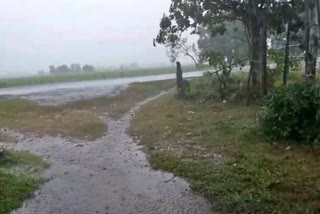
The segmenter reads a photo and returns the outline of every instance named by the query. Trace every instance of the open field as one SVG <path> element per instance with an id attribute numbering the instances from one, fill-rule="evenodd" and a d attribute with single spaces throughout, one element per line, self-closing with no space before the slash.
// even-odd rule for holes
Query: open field
<path id="1" fill-rule="evenodd" d="M 320 196 L 320 148 L 316 146 L 304 146 L 287 142 L 266 141 L 260 132 L 257 120 L 258 107 L 254 106 L 247 107 L 239 104 L 211 102 L 199 104 L 199 100 L 178 100 L 172 93 L 143 107 L 134 120 L 130 131 L 131 135 L 139 138 L 141 143 L 150 155 L 150 161 L 153 168 L 171 172 L 178 176 L 186 177 L 191 183 L 193 189 L 202 193 L 212 202 L 214 210 L 224 213 L 315 213 L 319 212 Z"/>
<path id="2" fill-rule="evenodd" d="M 28 77 L 2 79 L 0 79 L 0 88 L 4 88 L 22 86 L 29 86 L 34 85 L 49 84 L 67 82 L 74 82 L 94 80 L 99 80 L 117 78 L 131 77 L 148 76 L 153 75 L 174 73 L 177 69 L 174 67 L 164 67 L 162 68 L 154 68 L 134 70 L 123 71 L 119 71 L 97 72 L 91 73 L 69 74 L 39 75 Z M 184 66 L 183 69 L 186 72 L 191 71 L 202 70 L 198 68 L 197 69 L 193 66 Z M 201 69 L 205 69 L 208 67 L 204 67 Z"/>

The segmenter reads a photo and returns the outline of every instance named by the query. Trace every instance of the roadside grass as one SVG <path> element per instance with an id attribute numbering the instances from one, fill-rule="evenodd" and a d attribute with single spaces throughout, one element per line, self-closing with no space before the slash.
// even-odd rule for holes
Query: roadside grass
<path id="1" fill-rule="evenodd" d="M 150 155 L 150 164 L 156 169 L 164 170 L 186 178 L 190 181 L 193 189 L 202 193 L 212 202 L 214 211 L 219 211 L 223 213 L 319 213 L 320 209 L 320 150 L 318 146 L 311 147 L 285 142 L 268 142 L 260 132 L 257 122 L 257 115 L 258 107 L 254 106 L 247 107 L 239 104 L 210 102 L 201 104 L 196 100 L 180 100 L 175 98 L 173 94 L 169 94 L 144 106 L 135 118 L 129 131 L 132 136 L 138 136 L 141 143 Z"/>
<path id="2" fill-rule="evenodd" d="M 110 117 L 114 119 L 119 119 L 124 113 L 128 112 L 133 105 L 146 99 L 149 97 L 154 96 L 162 92 L 171 88 L 175 85 L 175 80 L 163 80 L 159 81 L 140 83 L 132 83 L 117 96 L 104 96 L 92 99 L 86 100 L 82 100 L 71 103 L 64 106 L 65 108 L 70 109 L 77 109 L 81 111 L 92 111 L 98 114 L 104 114 L 106 111 Z"/>
<path id="3" fill-rule="evenodd" d="M 0 100 L 0 127 L 18 130 L 24 132 L 31 132 L 39 134 L 48 134 L 54 136 L 60 135 L 69 137 L 93 139 L 103 136 L 106 130 L 106 126 L 102 120 L 98 118 L 88 111 L 82 111 L 69 109 L 65 109 L 59 106 L 42 106 L 30 101 L 19 99 L 4 98 Z"/>
<path id="4" fill-rule="evenodd" d="M 42 159 L 27 152 L 9 151 L 5 156 L 0 158 L 0 214 L 8 214 L 15 209 L 20 207 L 22 205 L 23 201 L 33 196 L 33 192 L 37 189 L 42 182 L 42 179 L 39 177 L 41 172 L 48 167 L 48 163 L 44 162 Z"/>
<path id="5" fill-rule="evenodd" d="M 175 73 L 176 69 L 173 65 L 170 67 L 150 68 L 134 70 L 122 71 L 112 71 L 100 72 L 84 73 L 62 74 L 57 74 L 37 75 L 29 77 L 10 78 L 4 79 L 0 79 L 0 88 L 16 87 L 21 86 L 39 85 L 44 84 L 49 84 L 67 82 L 74 82 L 95 80 L 99 80 L 117 78 L 134 77 L 155 75 L 164 74 Z M 209 68 L 209 66 L 205 66 L 196 69 L 193 65 L 188 65 L 183 67 L 184 72 L 199 70 L 204 70 Z"/>

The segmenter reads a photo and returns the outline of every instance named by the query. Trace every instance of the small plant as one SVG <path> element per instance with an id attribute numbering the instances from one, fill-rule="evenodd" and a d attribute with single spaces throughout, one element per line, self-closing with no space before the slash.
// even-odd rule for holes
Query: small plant
<path id="1" fill-rule="evenodd" d="M 241 61 L 236 59 L 233 57 L 228 58 L 220 53 L 216 53 L 212 51 L 207 51 L 201 56 L 207 61 L 209 61 L 210 66 L 214 67 L 214 71 L 209 71 L 205 72 L 203 77 L 200 80 L 192 82 L 191 92 L 189 97 L 199 97 L 203 100 L 220 100 L 218 101 L 227 100 L 234 100 L 239 99 L 242 94 L 245 84 L 242 78 L 240 76 L 243 74 L 239 72 L 238 74 L 232 73 L 233 68 L 241 64 Z"/>
<path id="2" fill-rule="evenodd" d="M 265 134 L 272 139 L 289 139 L 310 144 L 315 144 L 320 143 L 320 85 L 309 81 L 308 82 L 297 84 L 293 84 L 283 88 L 279 89 L 266 98 L 266 102 L 264 107 L 260 116 L 262 128 Z"/>
<path id="3" fill-rule="evenodd" d="M 226 100 L 227 101 L 240 101 L 246 98 L 246 81 L 247 75 L 239 72 L 232 74 L 226 79 L 222 81 L 223 77 L 219 76 L 222 75 L 215 72 L 206 72 L 202 78 L 195 79 L 190 82 L 190 92 L 187 97 L 194 99 L 199 99 L 202 101 L 207 101 L 211 100 L 220 101 Z"/>

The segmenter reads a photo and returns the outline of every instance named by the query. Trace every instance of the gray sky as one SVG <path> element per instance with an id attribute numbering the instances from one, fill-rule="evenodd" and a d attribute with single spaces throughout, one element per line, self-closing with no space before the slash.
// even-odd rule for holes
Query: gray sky
<path id="1" fill-rule="evenodd" d="M 164 63 L 169 64 L 163 47 L 153 48 L 152 41 L 159 29 L 159 22 L 163 13 L 169 10 L 170 0 L 10 0 L 1 2 L 0 13 L 0 74 L 15 73 L 28 73 L 43 69 L 48 70 L 49 65 L 69 64 L 73 63 L 92 64 L 98 66 L 117 66 L 134 62 L 147 66 L 156 66 Z"/>

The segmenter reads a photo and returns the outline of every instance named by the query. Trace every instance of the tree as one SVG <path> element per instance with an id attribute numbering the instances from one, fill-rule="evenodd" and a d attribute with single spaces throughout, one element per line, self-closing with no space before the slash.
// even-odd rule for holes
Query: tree
<path id="1" fill-rule="evenodd" d="M 82 69 L 84 73 L 85 72 L 95 72 L 95 67 L 91 65 L 84 65 Z"/>
<path id="2" fill-rule="evenodd" d="M 180 56 L 181 55 L 189 57 L 194 63 L 196 67 L 197 66 L 198 66 L 200 62 L 200 52 L 196 44 L 194 42 L 192 45 L 188 44 L 188 39 L 185 37 L 184 39 L 180 34 L 176 40 L 166 43 L 165 46 L 167 49 L 166 53 L 169 58 L 171 63 L 175 63 Z"/>
<path id="3" fill-rule="evenodd" d="M 316 66 L 319 46 L 320 30 L 319 24 L 320 20 L 320 5 L 319 0 L 305 0 L 305 11 L 304 15 L 305 19 L 305 24 L 304 28 L 305 32 L 305 52 L 306 50 L 305 57 L 306 75 L 309 75 L 314 77 L 316 74 Z"/>
<path id="4" fill-rule="evenodd" d="M 81 72 L 81 65 L 79 64 L 71 64 L 70 68 L 72 72 Z"/>
<path id="5" fill-rule="evenodd" d="M 292 12 L 289 6 L 287 11 L 289 11 L 287 15 L 288 15 L 288 18 L 286 26 L 286 37 L 285 54 L 285 59 L 284 64 L 283 77 L 282 79 L 283 85 L 287 85 L 287 78 L 289 71 L 289 54 L 290 44 L 291 28 L 292 18 L 291 16 Z"/>
<path id="6" fill-rule="evenodd" d="M 199 26 L 209 30 L 214 29 L 222 35 L 227 31 L 223 23 L 235 21 L 240 21 L 245 26 L 245 30 L 248 37 L 250 65 L 250 69 L 248 81 L 248 89 L 251 88 L 253 92 L 259 91 L 265 95 L 267 92 L 267 56 L 268 46 L 267 39 L 273 34 L 283 33 L 286 25 L 291 24 L 286 35 L 288 44 L 286 44 L 288 56 L 289 52 L 291 35 L 295 34 L 297 29 L 301 29 L 302 25 L 299 21 L 304 2 L 310 9 L 306 13 L 309 18 L 305 26 L 305 32 L 311 34 L 307 37 L 310 42 L 304 42 L 309 45 L 306 51 L 306 62 L 308 59 L 307 67 L 312 63 L 313 72 L 315 72 L 316 56 L 319 44 L 318 43 L 320 31 L 319 28 L 319 0 L 296 0 L 292 1 L 286 0 L 227 0 L 223 1 L 219 0 L 172 0 L 168 16 L 164 15 L 160 23 L 160 30 L 156 40 L 159 44 L 165 44 L 169 41 L 171 42 L 178 38 L 178 34 L 188 31 L 192 34 L 199 34 Z M 287 17 L 288 15 L 285 10 L 291 7 L 291 21 Z M 287 61 L 284 73 L 288 73 Z M 308 30 L 311 26 L 311 32 Z"/>
<path id="7" fill-rule="evenodd" d="M 67 65 L 60 65 L 62 66 L 58 66 L 55 70 L 56 73 L 67 73 L 71 71 Z"/>
<path id="8" fill-rule="evenodd" d="M 52 74 L 56 73 L 55 72 L 55 67 L 56 66 L 53 65 L 49 66 L 49 72 Z"/>
<path id="9" fill-rule="evenodd" d="M 274 14 L 270 24 L 269 34 L 270 42 L 269 57 L 276 61 L 277 65 L 277 73 L 282 73 L 282 81 L 283 85 L 287 85 L 287 78 L 289 73 L 290 67 L 293 68 L 300 65 L 300 56 L 303 54 L 302 35 L 303 22 L 302 17 L 304 6 L 303 8 L 303 3 L 301 0 L 291 1 L 285 1 L 280 4 L 276 7 L 272 13 Z"/>
<path id="10" fill-rule="evenodd" d="M 198 30 L 199 34 L 198 46 L 202 54 L 206 52 L 210 51 L 221 54 L 229 59 L 233 57 L 237 59 L 248 59 L 249 54 L 248 52 L 249 50 L 247 36 L 244 27 L 240 21 L 234 21 L 230 22 L 224 22 L 223 24 L 225 29 L 223 35 L 218 31 L 218 32 L 213 29 L 200 27 Z"/>
<path id="11" fill-rule="evenodd" d="M 249 77 L 249 81 L 255 89 L 259 86 L 261 82 L 266 83 L 266 56 L 267 24 L 268 10 L 272 3 L 261 0 L 246 0 L 242 1 L 238 0 L 229 0 L 225 1 L 215 0 L 201 0 L 197 1 L 191 0 L 172 0 L 168 16 L 164 15 L 160 24 L 160 31 L 157 37 L 156 41 L 161 44 L 165 44 L 169 42 L 173 42 L 179 38 L 177 35 L 182 32 L 192 29 L 191 34 L 197 34 L 199 25 L 208 28 L 216 28 L 224 34 L 224 28 L 221 24 L 226 21 L 231 21 L 240 20 L 246 26 L 246 30 L 249 38 L 250 55 L 250 64 L 251 69 Z M 262 84 L 263 88 L 260 89 L 265 93 L 266 89 L 265 84 Z M 220 24 L 222 27 L 218 28 Z M 263 81 L 260 80 L 264 77 Z M 265 75 L 261 75 L 262 72 Z"/>

